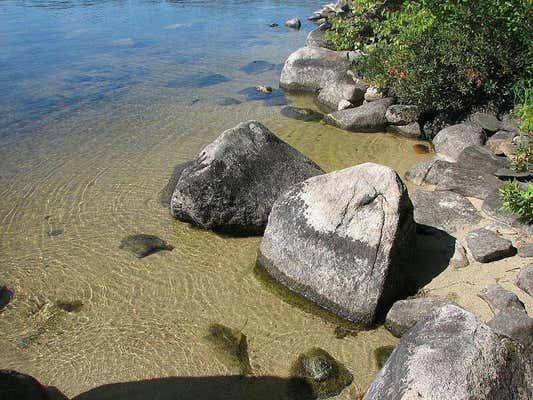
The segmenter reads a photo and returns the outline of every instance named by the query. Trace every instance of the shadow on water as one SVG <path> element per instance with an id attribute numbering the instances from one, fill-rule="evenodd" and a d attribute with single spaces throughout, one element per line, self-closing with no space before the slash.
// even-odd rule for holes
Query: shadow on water
<path id="1" fill-rule="evenodd" d="M 172 377 L 130 382 L 109 384 L 98 387 L 76 396 L 73 400 L 143 400 L 147 399 L 158 400 L 263 400 L 309 400 L 313 398 L 311 389 L 303 379 L 297 378 L 284 378 L 269 376 L 250 377 L 234 376 L 216 376 L 212 377 Z M 298 393 L 294 392 L 295 384 L 298 388 Z"/>

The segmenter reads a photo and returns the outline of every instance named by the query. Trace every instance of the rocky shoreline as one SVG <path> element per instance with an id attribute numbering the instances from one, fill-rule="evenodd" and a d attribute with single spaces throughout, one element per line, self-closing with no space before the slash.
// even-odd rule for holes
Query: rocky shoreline
<path id="1" fill-rule="evenodd" d="M 322 24 L 309 34 L 306 45 L 289 56 L 281 72 L 280 87 L 285 91 L 314 93 L 327 123 L 352 132 L 389 132 L 406 137 L 431 140 L 435 153 L 434 159 L 413 165 L 402 178 L 388 166 L 367 163 L 328 173 L 303 154 L 291 147 L 258 121 L 246 121 L 226 131 L 202 150 L 196 159 L 175 167 L 167 187 L 161 192 L 160 201 L 176 219 L 199 227 L 234 236 L 263 235 L 256 262 L 272 277 L 293 292 L 347 320 L 368 328 L 382 323 L 400 341 L 364 395 L 364 400 L 409 399 L 463 399 L 468 400 L 533 399 L 533 320 L 527 313 L 533 302 L 533 225 L 521 222 L 516 215 L 503 211 L 499 191 L 506 178 L 518 178 L 525 186 L 533 176 L 516 174 L 510 167 L 510 148 L 520 133 L 516 122 L 509 115 L 499 116 L 486 112 L 475 112 L 452 124 L 424 119 L 416 106 L 396 103 L 394 97 L 367 84 L 352 71 L 361 53 L 333 51 L 325 36 L 328 16 L 344 12 L 345 3 L 341 1 L 316 12 L 311 19 Z M 417 255 L 432 240 L 438 243 L 448 262 L 446 272 L 453 275 L 474 268 L 483 270 L 504 259 L 513 268 L 490 275 L 491 284 L 472 283 L 468 297 L 478 297 L 489 306 L 493 315 L 485 321 L 461 297 L 424 295 L 425 286 L 416 276 Z M 296 360 L 293 370 L 299 381 L 289 382 L 302 398 L 327 398 L 337 395 L 354 380 L 347 368 L 322 349 L 313 349 Z M 43 387 L 30 376 L 1 370 L 0 384 L 12 386 L 15 399 L 65 399 L 55 388 Z M 120 246 L 140 257 L 173 248 L 156 237 L 130 237 Z M 247 349 L 246 337 L 239 332 L 229 351 L 240 360 Z M 3 286 L 0 290 L 0 312 L 12 296 Z M 431 269 L 433 260 L 424 259 L 421 268 Z M 301 21 L 289 20 L 286 25 L 298 29 Z M 410 194 L 403 179 L 418 187 Z M 512 291 L 503 286 L 514 274 Z M 221 335 L 222 345 L 228 347 L 228 335 Z M 242 375 L 252 375 L 249 367 Z M 305 117 L 306 111 L 293 111 Z"/>

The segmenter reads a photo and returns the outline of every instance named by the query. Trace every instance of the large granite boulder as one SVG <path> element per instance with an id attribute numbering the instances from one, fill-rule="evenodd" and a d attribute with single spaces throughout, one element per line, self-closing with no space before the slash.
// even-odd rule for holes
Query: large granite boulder
<path id="1" fill-rule="evenodd" d="M 224 132 L 213 142 L 203 149 L 196 160 L 182 172 L 177 184 L 171 200 L 171 214 L 181 220 L 208 229 L 236 234 L 259 234 L 263 232 L 272 206 L 279 194 L 293 185 L 313 176 L 321 174 L 322 170 L 312 161 L 284 142 L 257 121 L 248 121 Z"/>
<path id="2" fill-rule="evenodd" d="M 468 124 L 464 123 L 450 126 L 442 130 L 433 138 L 433 142 L 436 152 L 443 158 L 452 162 L 456 161 L 463 150 L 467 147 L 474 145 L 483 145 L 486 139 L 486 136 L 482 128 L 473 126 Z"/>
<path id="3" fill-rule="evenodd" d="M 289 288 L 342 317 L 366 325 L 374 324 L 377 317 L 385 313 L 393 302 L 406 293 L 405 268 L 410 267 L 415 236 L 415 228 L 412 216 L 412 207 L 406 188 L 400 178 L 392 169 L 378 164 L 368 163 L 316 177 L 294 186 L 279 197 L 274 206 L 259 250 L 258 263 L 275 278 Z"/>
<path id="4" fill-rule="evenodd" d="M 385 98 L 364 104 L 358 107 L 339 111 L 326 115 L 324 120 L 330 124 L 338 127 L 342 129 L 360 132 L 377 132 L 384 131 L 387 123 L 385 116 L 388 107 L 393 103 L 393 99 L 389 98 Z"/>
<path id="5" fill-rule="evenodd" d="M 445 298 L 435 297 L 423 297 L 417 298 L 396 301 L 387 314 L 385 323 L 385 327 L 395 336 L 400 337 L 406 333 L 410 329 L 420 320 L 427 317 L 445 305 L 454 304 L 452 301 Z"/>
<path id="6" fill-rule="evenodd" d="M 412 198 L 414 206 L 414 216 L 415 220 L 418 224 L 442 230 L 450 234 L 455 232 L 463 226 L 477 224 L 481 219 L 480 214 L 468 199 L 455 193 L 447 191 L 432 191 L 416 190 L 413 194 Z"/>
<path id="7" fill-rule="evenodd" d="M 470 232 L 464 237 L 465 247 L 475 260 L 482 263 L 486 263 L 499 260 L 505 258 L 510 257 L 516 254 L 516 249 L 513 247 L 512 242 L 487 229 L 482 228 Z"/>
<path id="8" fill-rule="evenodd" d="M 431 316 L 420 321 L 411 330 L 405 334 L 387 362 L 372 383 L 363 400 L 409 400 L 416 399 L 439 400 L 481 400 L 530 399 L 532 395 L 530 359 L 521 349 L 501 339 L 488 326 L 477 320 L 473 314 L 453 305 L 448 305 L 440 309 Z"/>
<path id="9" fill-rule="evenodd" d="M 325 87 L 330 82 L 336 80 L 345 75 L 351 63 L 348 52 L 338 52 L 324 48 L 318 47 L 303 47 L 292 53 L 286 61 L 282 70 L 280 80 L 280 87 L 289 91 L 308 91 L 315 92 Z"/>
<path id="10" fill-rule="evenodd" d="M 54 387 L 47 387 L 40 384 L 36 379 L 31 376 L 11 370 L 0 370 L 0 399 L 5 400 L 69 400 L 61 392 Z"/>

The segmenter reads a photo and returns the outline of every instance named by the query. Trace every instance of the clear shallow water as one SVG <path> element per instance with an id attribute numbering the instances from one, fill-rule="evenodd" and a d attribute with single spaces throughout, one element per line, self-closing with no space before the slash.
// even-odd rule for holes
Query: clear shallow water
<path id="1" fill-rule="evenodd" d="M 278 113 L 285 98 L 277 95 L 266 101 L 247 98 L 248 89 L 258 83 L 277 87 L 280 67 L 287 55 L 303 44 L 310 24 L 299 32 L 267 25 L 299 15 L 304 20 L 322 1 L 0 1 L 0 281 L 16 293 L 11 306 L 0 315 L 0 367 L 23 370 L 73 396 L 102 384 L 171 376 L 175 377 L 232 375 L 236 373 L 204 338 L 208 325 L 214 322 L 241 329 L 247 336 L 251 365 L 256 375 L 287 376 L 291 364 L 300 353 L 314 346 L 322 347 L 344 363 L 353 373 L 356 382 L 339 397 L 349 399 L 368 385 L 378 368 L 372 354 L 375 348 L 396 342 L 383 328 L 336 340 L 336 323 L 293 306 L 266 288 L 253 272 L 259 238 L 232 239 L 201 231 L 172 220 L 158 202 L 158 195 L 175 164 L 192 158 L 219 133 L 243 120 L 257 119 L 329 171 L 368 161 L 384 162 L 402 173 L 414 162 L 428 157 L 412 152 L 414 142 L 384 134 L 354 134 L 316 123 L 289 120 Z M 122 237 L 134 233 L 156 234 L 175 246 L 175 250 L 139 260 L 118 248 Z M 82 301 L 80 312 L 65 313 L 53 305 L 58 300 Z M 312 107 L 310 99 L 290 97 L 288 101 Z M 245 66 L 260 59 L 258 73 Z"/>

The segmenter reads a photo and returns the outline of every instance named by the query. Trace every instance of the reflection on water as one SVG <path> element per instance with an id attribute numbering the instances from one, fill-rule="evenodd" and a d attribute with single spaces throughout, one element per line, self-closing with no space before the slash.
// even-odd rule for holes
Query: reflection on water
<path id="1" fill-rule="evenodd" d="M 352 398 L 369 383 L 379 367 L 373 355 L 376 348 L 396 343 L 384 329 L 339 336 L 338 324 L 294 306 L 271 290 L 253 273 L 259 238 L 226 238 L 173 221 L 159 202 L 159 194 L 175 164 L 192 158 L 222 131 L 242 121 L 256 118 L 328 171 L 367 161 L 383 162 L 403 173 L 414 161 L 429 157 L 413 153 L 412 142 L 389 135 L 348 133 L 316 122 L 293 121 L 279 114 L 284 103 L 315 107 L 310 99 L 289 97 L 278 91 L 279 67 L 289 53 L 304 42 L 309 23 L 300 32 L 268 25 L 297 15 L 303 19 L 321 4 L 321 0 L 175 1 L 36 1 L 0 0 L 0 255 L 0 286 L 7 285 L 13 293 L 12 301 L 0 315 L 0 365 L 29 373 L 74 395 L 103 384 L 166 377 L 214 376 L 235 374 L 205 338 L 206 329 L 214 323 L 239 330 L 246 337 L 250 367 L 257 376 L 288 377 L 291 362 L 312 347 L 321 347 L 345 365 L 354 375 L 354 382 L 339 398 Z M 118 248 L 125 237 L 138 234 L 156 235 L 175 248 L 140 259 Z M 262 95 L 253 88 L 258 84 L 274 87 L 273 95 Z"/>

